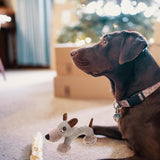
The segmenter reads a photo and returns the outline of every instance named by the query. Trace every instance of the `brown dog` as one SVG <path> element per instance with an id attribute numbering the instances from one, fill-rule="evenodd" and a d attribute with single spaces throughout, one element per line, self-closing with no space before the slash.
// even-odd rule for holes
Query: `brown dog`
<path id="1" fill-rule="evenodd" d="M 147 43 L 143 36 L 136 32 L 123 31 L 121 32 L 116 32 L 105 35 L 103 37 L 98 43 L 91 47 L 82 48 L 71 52 L 72 58 L 76 66 L 85 72 L 94 76 L 101 76 L 103 75 L 110 79 L 113 95 L 114 95 L 117 103 L 115 105 L 116 112 L 114 116 L 115 119 L 118 123 L 118 127 L 93 126 L 95 134 L 104 135 L 111 138 L 122 139 L 126 141 L 129 147 L 135 151 L 135 156 L 127 158 L 117 159 L 118 160 L 160 160 L 160 69 L 159 67 L 147 49 Z"/>

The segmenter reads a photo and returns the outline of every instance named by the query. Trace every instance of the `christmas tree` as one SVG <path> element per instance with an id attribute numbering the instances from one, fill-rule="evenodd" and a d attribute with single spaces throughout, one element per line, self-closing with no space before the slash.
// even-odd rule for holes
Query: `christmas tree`
<path id="1" fill-rule="evenodd" d="M 134 30 L 139 32 L 143 34 L 148 40 L 152 37 L 153 33 L 153 22 L 156 17 L 160 14 L 158 0 L 157 1 L 145 0 L 73 0 L 77 2 L 77 8 L 76 13 L 79 19 L 79 24 L 72 26 L 68 26 L 64 27 L 58 39 L 58 42 L 63 43 L 74 42 L 81 41 L 83 45 L 83 43 L 97 42 L 102 35 L 111 32 L 119 30 Z"/>

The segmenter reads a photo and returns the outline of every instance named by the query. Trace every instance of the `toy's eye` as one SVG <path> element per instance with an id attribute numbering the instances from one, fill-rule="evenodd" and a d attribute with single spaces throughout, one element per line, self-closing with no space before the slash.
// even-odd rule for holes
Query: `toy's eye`
<path id="1" fill-rule="evenodd" d="M 64 133 L 67 129 L 65 126 L 59 131 L 62 133 Z"/>
<path id="2" fill-rule="evenodd" d="M 63 127 L 63 131 L 66 131 L 68 129 L 65 127 Z"/>

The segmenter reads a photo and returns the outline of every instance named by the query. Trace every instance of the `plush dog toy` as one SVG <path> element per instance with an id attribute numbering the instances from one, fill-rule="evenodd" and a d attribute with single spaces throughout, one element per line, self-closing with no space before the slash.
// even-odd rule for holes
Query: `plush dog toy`
<path id="1" fill-rule="evenodd" d="M 96 143 L 97 139 L 95 135 L 94 134 L 92 127 L 93 119 L 90 120 L 89 126 L 77 127 L 73 127 L 77 124 L 78 120 L 77 118 L 74 118 L 68 121 L 67 120 L 67 113 L 64 113 L 63 116 L 63 122 L 60 123 L 57 128 L 54 129 L 45 136 L 46 139 L 51 141 L 54 142 L 58 141 L 61 137 L 64 137 L 64 143 L 59 144 L 58 148 L 57 149 L 59 152 L 64 153 L 68 152 L 71 148 L 71 143 L 73 140 L 81 135 L 85 135 L 84 140 L 85 143 L 91 145 Z"/>

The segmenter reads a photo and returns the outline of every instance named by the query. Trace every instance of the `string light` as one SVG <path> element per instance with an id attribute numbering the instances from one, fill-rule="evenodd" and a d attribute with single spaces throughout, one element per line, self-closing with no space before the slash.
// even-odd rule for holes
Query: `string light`
<path id="1" fill-rule="evenodd" d="M 118 25 L 114 24 L 113 25 L 114 29 L 117 29 L 118 27 Z"/>
<path id="2" fill-rule="evenodd" d="M 82 10 L 83 13 L 91 14 L 95 13 L 100 16 L 117 16 L 121 14 L 121 13 L 125 14 L 136 15 L 137 13 L 144 12 L 144 16 L 149 17 L 156 14 L 158 10 L 159 10 L 158 5 L 154 5 L 151 7 L 147 7 L 146 3 L 140 2 L 137 4 L 136 0 L 131 2 L 130 0 L 122 0 L 121 5 L 122 6 L 120 6 L 114 2 L 116 1 L 111 1 L 107 2 L 104 6 L 104 2 L 103 0 L 99 0 L 97 1 L 92 1 L 87 4 L 88 5 L 83 5 Z"/>
<path id="3" fill-rule="evenodd" d="M 2 24 L 7 22 L 11 22 L 11 20 L 12 20 L 10 16 L 0 14 L 0 23 Z"/>

